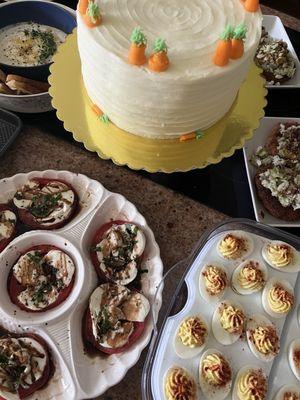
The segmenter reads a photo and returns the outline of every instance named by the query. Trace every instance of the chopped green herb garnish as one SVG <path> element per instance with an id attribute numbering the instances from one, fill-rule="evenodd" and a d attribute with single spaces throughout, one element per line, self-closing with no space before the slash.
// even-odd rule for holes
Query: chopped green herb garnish
<path id="1" fill-rule="evenodd" d="M 32 198 L 32 204 L 29 210 L 34 216 L 39 218 L 48 216 L 56 207 L 57 206 L 59 201 L 62 197 L 61 193 L 56 194 L 58 195 L 46 194 L 39 194 L 37 195 Z"/>
<path id="2" fill-rule="evenodd" d="M 39 62 L 43 63 L 49 59 L 49 57 L 53 56 L 57 50 L 57 43 L 56 43 L 54 35 L 50 30 L 46 31 L 41 31 L 41 30 L 37 28 L 37 29 L 32 28 L 31 30 L 25 29 L 23 33 L 27 36 L 29 36 L 33 39 L 38 39 L 41 43 L 40 47 Z"/>
<path id="3" fill-rule="evenodd" d="M 27 253 L 27 256 L 30 260 L 32 262 L 35 264 L 37 264 L 41 261 L 42 257 L 42 255 L 38 252 L 37 251 L 33 254 L 31 253 Z"/>
<path id="4" fill-rule="evenodd" d="M 108 311 L 106 307 L 102 307 L 104 308 L 96 315 L 97 325 L 98 330 L 100 337 L 107 334 L 113 327 L 113 326 L 110 320 Z"/>

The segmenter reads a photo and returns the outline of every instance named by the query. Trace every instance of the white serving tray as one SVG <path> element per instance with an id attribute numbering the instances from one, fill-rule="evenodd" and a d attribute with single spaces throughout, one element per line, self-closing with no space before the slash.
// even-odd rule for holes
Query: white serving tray
<path id="1" fill-rule="evenodd" d="M 276 39 L 281 39 L 287 43 L 289 49 L 295 60 L 296 66 L 296 71 L 294 77 L 288 81 L 280 85 L 266 85 L 267 89 L 280 88 L 293 88 L 300 87 L 300 63 L 297 54 L 294 49 L 284 26 L 280 18 L 276 16 L 268 15 L 263 15 L 263 25 L 266 29 L 270 36 Z"/>
<path id="2" fill-rule="evenodd" d="M 254 177 L 256 173 L 257 168 L 251 164 L 250 160 L 252 156 L 256 150 L 259 146 L 264 146 L 267 138 L 271 131 L 273 127 L 277 124 L 281 122 L 287 122 L 294 121 L 300 123 L 300 118 L 292 118 L 270 117 L 266 117 L 261 120 L 259 128 L 255 132 L 253 138 L 249 141 L 247 141 L 243 149 L 246 168 L 249 183 L 254 211 L 256 220 L 263 223 L 271 226 L 284 227 L 300 227 L 300 221 L 292 222 L 284 221 L 280 219 L 273 217 L 263 206 L 258 198 L 254 181 Z"/>
<path id="3" fill-rule="evenodd" d="M 143 268 L 150 271 L 142 277 L 142 291 L 152 304 L 156 290 L 162 278 L 163 269 L 158 246 L 151 231 L 144 218 L 137 210 L 135 206 L 119 194 L 109 192 L 98 182 L 80 174 L 63 171 L 48 170 L 41 172 L 36 171 L 25 174 L 19 174 L 9 178 L 0 180 L 0 203 L 8 201 L 20 186 L 32 177 L 44 177 L 64 180 L 72 185 L 79 195 L 81 211 L 64 227 L 54 231 L 32 231 L 16 237 L 0 255 L 0 324 L 11 331 L 22 331 L 35 332 L 45 339 L 52 353 L 55 366 L 55 374 L 46 387 L 30 396 L 28 400 L 42 399 L 47 400 L 79 400 L 97 397 L 122 380 L 127 372 L 138 360 L 142 351 L 149 342 L 153 326 L 149 316 L 144 333 L 135 344 L 123 353 L 110 356 L 89 356 L 84 353 L 81 331 L 83 314 L 88 304 L 89 296 L 98 283 L 96 272 L 90 260 L 89 251 L 92 236 L 99 227 L 112 219 L 121 219 L 135 222 L 141 227 L 146 237 L 146 246 L 143 261 Z M 8 272 L 20 253 L 34 244 L 54 244 L 65 249 L 76 263 L 76 275 L 74 287 L 68 299 L 56 308 L 42 313 L 35 314 L 24 312 L 12 304 L 8 295 L 6 285 Z M 155 308 L 160 308 L 161 302 L 161 293 L 155 301 Z"/>
<path id="4" fill-rule="evenodd" d="M 146 391 L 144 399 L 165 400 L 164 391 L 164 380 L 167 370 L 176 365 L 186 368 L 193 377 L 197 385 L 199 399 L 205 398 L 200 388 L 198 374 L 200 358 L 207 348 L 215 348 L 223 353 L 230 363 L 233 373 L 233 385 L 237 373 L 242 366 L 253 365 L 263 369 L 269 379 L 269 387 L 267 399 L 273 399 L 279 388 L 286 384 L 300 384 L 291 371 L 287 358 L 287 349 L 291 342 L 300 335 L 297 313 L 299 302 L 299 296 L 300 284 L 297 273 L 283 273 L 268 266 L 268 279 L 275 277 L 279 280 L 284 279 L 290 282 L 295 292 L 295 307 L 288 317 L 276 319 L 266 314 L 261 303 L 261 292 L 243 296 L 236 293 L 229 287 L 222 301 L 227 299 L 242 305 L 248 317 L 257 313 L 263 314 L 276 326 L 281 339 L 281 347 L 279 355 L 271 362 L 265 362 L 256 358 L 250 350 L 246 340 L 241 338 L 234 344 L 226 346 L 222 345 L 216 341 L 211 330 L 211 319 L 217 304 L 206 303 L 201 296 L 199 290 L 199 279 L 203 266 L 211 262 L 215 262 L 225 267 L 229 280 L 235 268 L 242 261 L 226 261 L 217 254 L 216 246 L 221 237 L 232 231 L 222 230 L 227 226 L 225 221 L 224 226 L 220 228 L 221 232 L 216 234 L 212 232 L 208 241 L 206 241 L 189 268 L 184 280 L 186 284 L 188 293 L 185 305 L 177 314 L 169 317 L 165 320 L 151 363 L 151 369 L 146 371 L 151 375 L 151 396 Z M 207 344 L 201 353 L 190 359 L 181 359 L 175 352 L 173 342 L 175 333 L 181 321 L 186 317 L 195 314 L 201 314 L 209 324 L 210 332 Z M 265 228 L 259 228 L 259 235 L 251 233 L 255 228 L 237 220 L 237 225 L 247 233 L 254 241 L 254 250 L 246 259 L 256 259 L 265 264 L 261 255 L 262 246 L 272 237 L 272 233 L 266 232 L 266 237 L 262 236 Z M 280 231 L 274 232 L 273 238 L 278 240 L 280 236 Z M 231 399 L 233 394 L 229 393 L 225 400 Z M 228 225 L 234 225 L 235 220 L 231 220 Z M 297 248 L 300 249 L 300 243 Z"/>

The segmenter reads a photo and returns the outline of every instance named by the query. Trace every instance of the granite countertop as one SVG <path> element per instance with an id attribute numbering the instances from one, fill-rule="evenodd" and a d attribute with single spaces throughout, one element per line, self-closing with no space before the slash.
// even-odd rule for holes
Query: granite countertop
<path id="1" fill-rule="evenodd" d="M 177 262 L 188 255 L 204 231 L 208 228 L 226 219 L 225 215 L 211 209 L 148 180 L 123 167 L 119 167 L 108 161 L 101 160 L 93 153 L 88 152 L 72 143 L 67 142 L 30 126 L 25 126 L 23 131 L 18 138 L 0 161 L 0 178 L 8 177 L 17 173 L 35 170 L 55 169 L 60 170 L 69 170 L 76 173 L 81 173 L 102 183 L 108 190 L 120 193 L 136 205 L 139 210 L 144 216 L 153 231 L 160 248 L 165 272 Z M 100 399 L 107 400 L 137 400 L 141 398 L 140 389 L 141 374 L 147 350 L 144 350 L 138 364 L 130 370 L 123 381 L 106 392 Z"/>

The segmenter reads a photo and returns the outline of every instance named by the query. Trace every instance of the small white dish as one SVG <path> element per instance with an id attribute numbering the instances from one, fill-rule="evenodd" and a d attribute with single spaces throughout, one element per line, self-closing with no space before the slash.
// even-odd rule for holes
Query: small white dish
<path id="1" fill-rule="evenodd" d="M 267 138 L 275 125 L 281 122 L 288 122 L 292 121 L 300 123 L 300 118 L 292 118 L 270 117 L 266 117 L 261 120 L 259 128 L 255 132 L 253 138 L 249 141 L 247 141 L 243 149 L 246 168 L 248 180 L 250 188 L 255 217 L 257 221 L 271 226 L 282 227 L 300 227 L 300 221 L 296 221 L 294 222 L 281 220 L 272 216 L 263 206 L 258 198 L 254 181 L 254 177 L 258 169 L 249 161 L 259 146 L 264 146 Z"/>
<path id="2" fill-rule="evenodd" d="M 291 42 L 284 26 L 280 18 L 276 16 L 268 15 L 263 15 L 263 25 L 271 37 L 275 39 L 281 39 L 287 43 L 288 48 L 295 60 L 296 67 L 296 71 L 294 77 L 280 85 L 266 85 L 267 89 L 287 88 L 300 87 L 300 62 L 295 51 Z"/>

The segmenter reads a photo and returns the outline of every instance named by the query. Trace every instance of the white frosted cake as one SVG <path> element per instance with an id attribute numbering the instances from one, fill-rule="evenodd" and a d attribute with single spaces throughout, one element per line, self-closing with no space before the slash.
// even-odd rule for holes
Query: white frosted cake
<path id="1" fill-rule="evenodd" d="M 98 106 L 109 120 L 120 128 L 136 135 L 152 138 L 175 138 L 187 133 L 205 129 L 213 125 L 229 111 L 246 76 L 253 59 L 261 35 L 262 17 L 259 7 L 253 12 L 247 11 L 241 0 L 90 0 L 88 4 L 99 19 L 99 24 L 87 24 L 83 12 L 77 11 L 78 34 L 78 44 L 82 67 L 82 74 L 85 87 L 92 103 Z M 133 65 L 127 60 L 133 29 L 141 27 L 147 38 L 146 56 L 148 60 L 154 43 L 157 38 L 165 39 L 170 64 L 166 70 L 159 72 L 151 70 L 147 61 L 144 65 Z M 243 25 L 247 33 L 243 41 L 244 47 L 244 54 L 237 59 L 232 59 L 224 66 L 216 65 L 213 59 L 222 34 L 228 25 L 235 27 Z"/>

